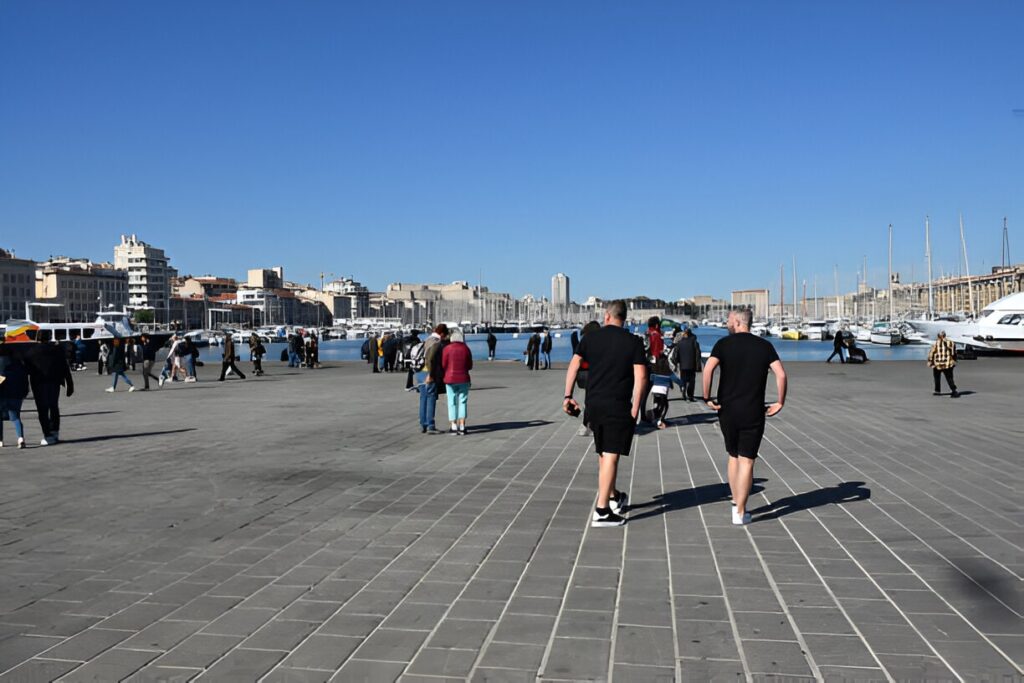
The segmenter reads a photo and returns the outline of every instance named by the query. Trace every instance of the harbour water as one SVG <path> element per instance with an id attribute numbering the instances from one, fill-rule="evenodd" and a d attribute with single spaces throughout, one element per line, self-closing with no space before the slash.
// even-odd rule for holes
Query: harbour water
<path id="1" fill-rule="evenodd" d="M 794 341 L 773 337 L 766 337 L 776 348 L 782 361 L 822 361 L 832 353 L 832 342 Z M 860 344 L 871 361 L 910 360 L 923 360 L 927 355 L 929 345 L 904 345 L 889 347 L 871 344 Z M 364 339 L 332 340 L 322 342 L 320 348 L 320 359 L 334 361 L 359 361 Z M 521 361 L 525 359 L 524 351 L 530 335 L 526 333 L 495 334 L 498 340 L 495 359 L 509 361 Z M 552 362 L 568 362 L 571 357 L 570 330 L 553 337 Z M 723 328 L 701 327 L 695 331 L 703 352 L 709 352 L 717 340 L 728 333 Z M 486 334 L 473 334 L 466 337 L 475 359 L 487 359 Z M 221 357 L 220 347 L 201 348 L 201 359 L 207 362 L 219 362 Z M 274 343 L 268 347 L 268 360 L 278 360 L 281 352 L 286 348 L 284 343 Z M 238 346 L 242 359 L 248 360 L 248 348 L 244 343 Z"/>

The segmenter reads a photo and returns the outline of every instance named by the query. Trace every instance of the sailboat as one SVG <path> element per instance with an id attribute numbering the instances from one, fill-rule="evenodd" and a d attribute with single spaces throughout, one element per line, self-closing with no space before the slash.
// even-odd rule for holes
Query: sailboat
<path id="1" fill-rule="evenodd" d="M 892 245 L 893 225 L 889 224 L 889 246 L 888 269 L 889 282 L 888 293 L 889 314 L 888 321 L 877 322 L 872 326 L 869 339 L 871 343 L 892 346 L 902 343 L 902 334 L 894 321 L 894 307 L 892 261 Z"/>

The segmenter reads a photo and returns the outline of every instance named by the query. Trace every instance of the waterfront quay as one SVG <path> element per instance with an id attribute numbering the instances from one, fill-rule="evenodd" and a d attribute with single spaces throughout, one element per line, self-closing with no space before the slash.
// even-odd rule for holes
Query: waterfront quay
<path id="1" fill-rule="evenodd" d="M 1022 487 L 1021 360 L 985 357 L 956 367 L 962 398 L 932 397 L 931 374 L 922 362 L 788 364 L 792 392 L 783 413 L 769 421 L 747 527 L 731 526 L 722 442 L 714 415 L 701 404 L 672 399 L 667 430 L 642 430 L 620 468 L 619 487 L 630 492 L 629 524 L 618 529 L 589 527 L 597 474 L 591 439 L 576 436 L 579 422 L 560 413 L 564 369 L 529 373 L 521 363 L 476 362 L 466 437 L 419 434 L 416 394 L 404 392 L 405 375 L 371 374 L 365 363 L 339 363 L 305 371 L 267 362 L 267 377 L 216 383 L 211 366 L 200 370 L 200 382 L 145 392 L 106 394 L 109 377 L 76 372 L 76 394 L 63 402 L 62 444 L 0 452 L 0 681 L 437 681 L 972 680 L 1019 680 L 1024 666 Z M 31 445 L 40 442 L 35 413 L 23 414 Z M 440 400 L 437 426 L 447 426 Z"/>

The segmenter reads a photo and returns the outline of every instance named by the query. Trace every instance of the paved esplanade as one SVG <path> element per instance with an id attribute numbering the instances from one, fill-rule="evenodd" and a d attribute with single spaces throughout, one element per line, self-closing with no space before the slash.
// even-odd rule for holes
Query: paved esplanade
<path id="1" fill-rule="evenodd" d="M 722 680 L 775 674 L 832 679 L 1016 679 L 1024 663 L 1022 619 L 1022 361 L 981 358 L 956 369 L 964 398 L 931 397 L 931 372 L 920 362 L 851 366 L 790 363 L 792 396 L 781 416 L 770 421 L 751 505 L 755 524 L 733 528 L 723 478 L 726 460 L 714 420 L 702 405 L 672 400 L 670 429 L 641 434 L 619 477 L 633 504 L 625 528 L 589 528 L 597 470 L 590 439 L 574 436 L 579 423 L 559 413 L 564 370 L 529 373 L 520 365 L 479 362 L 470 401 L 470 436 L 419 435 L 416 395 L 403 392 L 403 375 L 371 375 L 363 363 L 299 372 L 270 363 L 266 379 L 179 385 L 146 393 L 105 395 L 106 378 L 77 372 L 78 392 L 65 406 L 62 446 L 0 451 L 0 680 L 384 681 L 493 680 Z M 33 443 L 38 443 L 38 424 L 31 412 L 25 421 Z M 438 427 L 448 425 L 440 402 Z"/>

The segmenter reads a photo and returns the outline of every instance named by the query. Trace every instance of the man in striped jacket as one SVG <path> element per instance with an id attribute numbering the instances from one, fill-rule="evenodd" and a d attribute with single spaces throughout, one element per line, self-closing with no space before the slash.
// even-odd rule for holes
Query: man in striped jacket
<path id="1" fill-rule="evenodd" d="M 954 383 L 953 370 L 956 364 L 956 357 L 954 344 L 947 339 L 944 331 L 940 331 L 937 336 L 937 340 L 930 349 L 927 359 L 927 364 L 933 370 L 934 390 L 934 396 L 941 395 L 940 388 L 940 375 L 944 375 L 951 392 L 951 397 L 956 399 L 960 396 Z"/>

